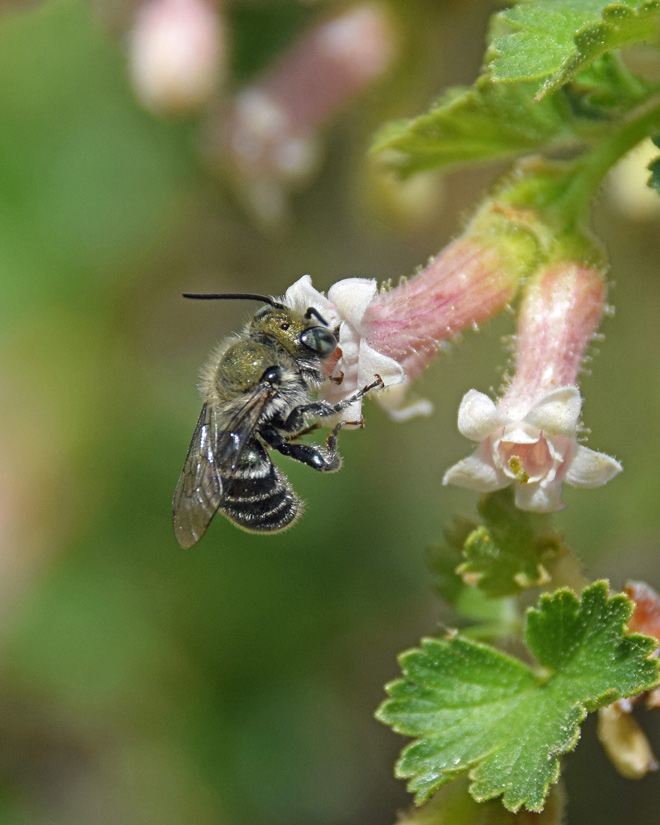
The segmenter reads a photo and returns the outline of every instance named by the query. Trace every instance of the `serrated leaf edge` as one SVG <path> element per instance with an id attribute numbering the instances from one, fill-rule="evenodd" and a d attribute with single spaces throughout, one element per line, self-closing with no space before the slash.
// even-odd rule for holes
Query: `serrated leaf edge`
<path id="1" fill-rule="evenodd" d="M 490 46 L 486 55 L 486 64 L 489 69 L 489 75 L 494 83 L 515 83 L 546 78 L 540 86 L 534 99 L 539 100 L 556 91 L 572 79 L 578 70 L 586 68 L 602 53 L 615 50 L 628 43 L 624 40 L 610 48 L 602 49 L 598 47 L 598 31 L 615 24 L 618 9 L 626 10 L 625 15 L 620 15 L 619 19 L 625 16 L 628 21 L 634 17 L 640 18 L 660 11 L 660 0 L 647 0 L 636 7 L 621 3 L 612 3 L 601 8 L 601 18 L 587 22 L 573 34 L 574 53 L 565 58 L 561 66 L 550 74 L 538 73 L 521 77 L 510 77 L 498 76 L 491 68 L 500 53 L 496 47 Z M 517 21 L 505 18 L 509 26 L 513 29 L 515 24 L 517 31 L 503 37 L 512 36 L 525 28 Z M 647 42 L 647 37 L 630 42 Z"/>
<path id="2" fill-rule="evenodd" d="M 407 754 L 420 740 L 419 736 L 404 747 L 395 765 L 395 777 L 402 779 L 411 779 L 407 786 L 409 791 L 415 793 L 415 805 L 421 805 L 440 787 L 460 775 L 467 775 L 471 783 L 469 792 L 478 803 L 502 796 L 503 806 L 514 813 L 524 806 L 532 812 L 540 812 L 551 786 L 558 781 L 560 774 L 560 757 L 574 750 L 580 738 L 581 725 L 588 714 L 624 696 L 615 687 L 598 695 L 576 703 L 572 706 L 575 716 L 567 730 L 570 734 L 570 738 L 561 749 L 548 751 L 548 761 L 553 760 L 552 773 L 543 785 L 540 804 L 530 803 L 525 799 L 511 803 L 507 794 L 512 789 L 510 785 L 492 794 L 480 794 L 472 790 L 477 779 L 475 775 L 487 754 L 462 764 L 460 768 L 440 769 L 440 778 L 430 790 L 415 790 L 415 786 L 429 778 L 429 773 L 421 774 L 404 771 L 402 766 Z M 606 607 L 614 602 L 624 607 L 625 617 L 619 623 L 624 640 L 635 643 L 648 659 L 658 645 L 658 640 L 639 633 L 626 633 L 626 626 L 634 611 L 634 602 L 623 593 L 609 594 L 609 583 L 605 580 L 599 580 L 586 587 L 579 598 L 572 589 L 567 587 L 541 595 L 538 607 L 530 607 L 526 613 L 541 613 L 543 605 L 555 600 L 558 596 L 568 598 L 579 611 L 585 606 L 585 596 L 592 599 L 592 603 Z M 538 674 L 523 662 L 490 646 L 464 638 L 451 632 L 441 639 L 426 636 L 420 641 L 421 647 L 408 649 L 397 657 L 405 677 L 386 683 L 385 688 L 390 698 L 384 700 L 376 711 L 375 717 L 401 735 L 409 735 L 394 722 L 386 718 L 387 706 L 394 701 L 391 693 L 398 685 L 409 681 L 405 667 L 406 658 L 428 652 L 424 648 L 442 642 L 449 644 L 456 640 L 487 649 L 505 659 L 517 662 L 538 678 Z M 648 690 L 660 684 L 660 672 L 656 661 L 656 681 L 643 689 Z M 554 676 L 553 671 L 547 680 L 539 680 L 538 687 Z"/>

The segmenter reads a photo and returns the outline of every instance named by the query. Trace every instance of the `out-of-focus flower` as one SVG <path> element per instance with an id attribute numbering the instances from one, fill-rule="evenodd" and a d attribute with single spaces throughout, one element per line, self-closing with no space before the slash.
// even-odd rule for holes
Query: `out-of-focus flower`
<path id="1" fill-rule="evenodd" d="M 596 268 L 571 262 L 559 262 L 544 269 L 527 286 L 519 314 L 515 372 L 503 396 L 496 404 L 484 394 L 471 389 L 460 405 L 458 423 L 460 432 L 480 445 L 475 452 L 449 469 L 443 483 L 466 487 L 482 492 L 493 491 L 515 483 L 516 506 L 528 511 L 551 512 L 562 508 L 561 486 L 564 481 L 576 487 L 593 488 L 606 483 L 622 469 L 617 460 L 578 444 L 577 437 L 582 400 L 576 383 L 584 352 L 600 321 L 605 305 L 606 290 L 602 275 Z"/>
<path id="2" fill-rule="evenodd" d="M 657 192 L 648 186 L 649 172 L 649 164 L 658 158 L 658 147 L 648 137 L 618 162 L 611 171 L 607 180 L 607 191 L 616 208 L 628 218 L 638 221 L 656 221 L 660 216 L 660 199 Z"/>
<path id="3" fill-rule="evenodd" d="M 396 38 L 387 10 L 377 3 L 365 3 L 351 8 L 339 16 L 326 20 L 305 33 L 263 76 L 237 94 L 231 105 L 207 129 L 209 155 L 218 156 L 222 165 L 236 181 L 242 194 L 260 217 L 269 223 L 277 222 L 285 208 L 285 195 L 289 187 L 305 180 L 316 168 L 319 157 L 318 134 L 321 127 L 346 106 L 361 92 L 383 74 L 392 61 Z"/>
<path id="4" fill-rule="evenodd" d="M 215 94 L 223 75 L 226 48 L 224 24 L 219 9 L 207 0 L 148 0 L 138 8 L 130 40 L 130 72 L 136 94 L 145 107 L 155 112 L 173 114 L 186 114 L 201 109 Z"/>

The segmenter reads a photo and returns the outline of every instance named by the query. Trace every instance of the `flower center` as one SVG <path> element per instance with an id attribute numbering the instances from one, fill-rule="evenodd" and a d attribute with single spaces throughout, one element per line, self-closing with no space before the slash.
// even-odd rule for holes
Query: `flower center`
<path id="1" fill-rule="evenodd" d="M 507 476 L 524 484 L 535 482 L 547 477 L 554 469 L 555 463 L 547 442 L 540 433 L 536 440 L 529 443 L 522 443 L 518 441 L 508 441 L 503 437 L 497 446 L 499 462 L 502 469 Z"/>

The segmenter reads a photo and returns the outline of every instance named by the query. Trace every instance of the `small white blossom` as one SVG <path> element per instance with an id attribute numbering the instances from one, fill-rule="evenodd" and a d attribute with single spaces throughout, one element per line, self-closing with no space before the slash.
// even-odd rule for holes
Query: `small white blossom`
<path id="1" fill-rule="evenodd" d="M 362 330 L 362 319 L 377 290 L 376 280 L 356 278 L 345 279 L 334 284 L 330 289 L 327 297 L 313 287 L 310 275 L 304 275 L 286 291 L 283 301 L 287 306 L 304 313 L 309 306 L 315 308 L 332 329 L 338 329 L 338 357 L 330 373 L 331 380 L 322 389 L 322 396 L 333 404 L 342 400 L 371 383 L 380 375 L 386 389 L 406 382 L 405 370 L 396 360 L 377 351 L 367 343 Z M 341 414 L 342 420 L 349 422 L 361 421 L 361 401 L 357 401 Z"/>
<path id="2" fill-rule="evenodd" d="M 442 482 L 485 492 L 501 489 L 515 482 L 515 502 L 520 509 L 535 512 L 552 512 L 562 509 L 561 486 L 564 482 L 576 487 L 593 488 L 603 485 L 621 471 L 622 467 L 614 458 L 578 444 L 576 436 L 582 401 L 578 388 L 572 386 L 563 386 L 548 392 L 539 399 L 520 420 L 513 420 L 485 394 L 472 389 L 463 397 L 458 416 L 458 428 L 463 435 L 479 444 L 475 453 L 448 469 Z"/>

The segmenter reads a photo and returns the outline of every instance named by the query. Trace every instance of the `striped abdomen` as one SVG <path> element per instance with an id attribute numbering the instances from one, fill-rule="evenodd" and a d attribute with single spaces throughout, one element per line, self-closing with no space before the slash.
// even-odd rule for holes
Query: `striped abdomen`
<path id="1" fill-rule="evenodd" d="M 302 503 L 297 497 L 284 474 L 273 464 L 266 450 L 258 440 L 253 439 L 246 447 L 230 477 L 223 478 L 224 489 L 220 511 L 238 526 L 252 532 L 273 532 L 284 529 L 293 523 L 302 510 Z"/>

